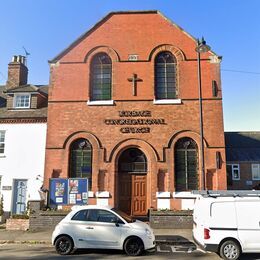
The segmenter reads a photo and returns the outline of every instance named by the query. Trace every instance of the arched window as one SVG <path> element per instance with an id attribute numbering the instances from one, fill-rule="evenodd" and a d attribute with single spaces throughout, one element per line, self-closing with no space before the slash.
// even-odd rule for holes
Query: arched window
<path id="1" fill-rule="evenodd" d="M 147 160 L 145 154 L 140 150 L 136 148 L 130 148 L 126 150 L 121 154 L 119 162 L 119 171 L 122 172 L 147 172 Z"/>
<path id="2" fill-rule="evenodd" d="M 105 100 L 111 100 L 111 96 L 112 68 L 112 63 L 110 57 L 105 53 L 100 53 L 96 55 L 95 55 L 91 63 L 90 88 L 90 93 L 91 99 L 92 101 Z"/>
<path id="3" fill-rule="evenodd" d="M 177 86 L 176 67 L 177 63 L 175 58 L 170 52 L 166 51 L 167 52 L 163 52 L 159 53 L 155 59 L 155 95 L 156 99 L 173 99 L 177 98 Z"/>
<path id="4" fill-rule="evenodd" d="M 198 150 L 196 142 L 193 139 L 186 137 L 178 140 L 175 146 L 175 190 L 178 191 L 197 190 L 198 188 Z"/>
<path id="5" fill-rule="evenodd" d="M 89 182 L 89 189 L 91 189 L 92 175 L 92 147 L 88 140 L 82 138 L 75 141 L 71 144 L 70 151 L 70 178 L 88 178 Z"/>

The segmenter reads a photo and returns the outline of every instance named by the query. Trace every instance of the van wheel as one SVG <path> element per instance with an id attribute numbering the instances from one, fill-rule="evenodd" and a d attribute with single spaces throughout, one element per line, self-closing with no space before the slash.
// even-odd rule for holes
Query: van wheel
<path id="1" fill-rule="evenodd" d="M 240 247 L 238 243 L 232 240 L 227 240 L 221 245 L 220 250 L 220 254 L 221 258 L 228 260 L 234 260 L 238 259 L 241 253 L 241 251 Z"/>
<path id="2" fill-rule="evenodd" d="M 67 236 L 62 236 L 58 238 L 55 243 L 55 248 L 57 253 L 61 255 L 67 255 L 71 253 L 73 249 L 74 245 L 72 239 L 71 239 Z"/>
<path id="3" fill-rule="evenodd" d="M 132 256 L 138 256 L 142 254 L 144 250 L 144 246 L 143 243 L 141 239 L 136 237 L 132 237 L 127 239 L 124 245 L 124 250 L 127 255 Z"/>

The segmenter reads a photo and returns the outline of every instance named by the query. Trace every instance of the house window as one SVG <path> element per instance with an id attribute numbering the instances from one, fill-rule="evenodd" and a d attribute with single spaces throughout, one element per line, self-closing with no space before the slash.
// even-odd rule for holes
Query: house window
<path id="1" fill-rule="evenodd" d="M 72 143 L 71 147 L 70 148 L 70 178 L 88 178 L 89 188 L 90 191 L 91 189 L 92 175 L 92 147 L 88 140 L 84 139 L 81 138 Z"/>
<path id="2" fill-rule="evenodd" d="M 0 134 L 0 154 L 4 154 L 5 148 L 5 131 L 2 131 L 1 129 Z"/>
<path id="3" fill-rule="evenodd" d="M 17 108 L 30 108 L 30 94 L 16 94 L 14 97 L 14 107 Z"/>
<path id="4" fill-rule="evenodd" d="M 177 63 L 175 57 L 169 52 L 162 52 L 157 55 L 157 56 L 155 60 L 155 95 L 156 99 L 176 99 L 177 97 L 177 85 L 176 68 Z"/>
<path id="5" fill-rule="evenodd" d="M 231 172 L 232 176 L 232 180 L 240 180 L 240 168 L 239 164 L 233 164 L 229 165 Z"/>
<path id="6" fill-rule="evenodd" d="M 252 179 L 255 180 L 260 180 L 260 164 L 252 164 Z"/>
<path id="7" fill-rule="evenodd" d="M 112 71 L 112 63 L 110 57 L 105 53 L 100 53 L 95 56 L 94 57 L 91 63 L 90 87 L 90 91 L 91 101 L 96 101 L 111 100 L 111 93 Z"/>
<path id="8" fill-rule="evenodd" d="M 190 138 L 186 137 L 179 140 L 178 140 L 175 146 L 175 190 L 178 191 L 197 190 L 198 188 L 198 150 L 196 142 Z"/>

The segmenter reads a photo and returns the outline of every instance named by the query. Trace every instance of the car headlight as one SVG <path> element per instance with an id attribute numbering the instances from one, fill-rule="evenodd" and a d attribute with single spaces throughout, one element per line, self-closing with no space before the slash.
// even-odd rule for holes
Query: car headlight
<path id="1" fill-rule="evenodd" d="M 146 228 L 145 230 L 147 237 L 151 238 L 152 234 L 150 230 Z"/>

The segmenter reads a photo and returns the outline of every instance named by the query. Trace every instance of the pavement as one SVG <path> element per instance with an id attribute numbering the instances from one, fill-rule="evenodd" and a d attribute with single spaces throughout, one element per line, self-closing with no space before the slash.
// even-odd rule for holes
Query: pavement
<path id="1" fill-rule="evenodd" d="M 25 244 L 47 244 L 51 245 L 51 237 L 53 230 L 51 229 L 47 230 L 31 231 L 15 231 L 7 230 L 2 226 L 0 229 L 0 244 L 14 243 Z M 154 229 L 154 233 L 156 238 L 156 242 L 160 244 L 161 243 L 172 244 L 170 243 L 179 244 L 186 244 L 193 243 L 192 234 L 192 229 Z"/>

